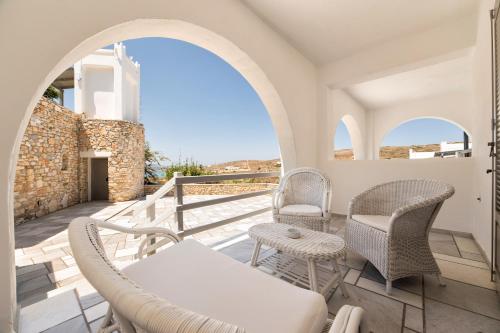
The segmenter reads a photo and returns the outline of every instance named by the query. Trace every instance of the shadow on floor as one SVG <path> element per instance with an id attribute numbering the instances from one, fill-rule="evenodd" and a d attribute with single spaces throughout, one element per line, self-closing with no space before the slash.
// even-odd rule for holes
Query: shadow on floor
<path id="1" fill-rule="evenodd" d="M 16 266 L 17 298 L 18 303 L 23 307 L 28 306 L 32 304 L 43 300 L 47 298 L 49 292 L 58 288 L 57 284 L 50 279 L 50 274 L 54 272 L 54 269 L 51 262 L 45 262 L 21 267 Z"/>
<path id="2" fill-rule="evenodd" d="M 108 220 L 120 214 L 126 210 L 137 201 L 124 202 L 116 204 L 105 201 L 93 201 L 88 203 L 78 204 L 20 224 L 15 227 L 15 248 L 17 249 L 35 246 L 48 239 L 66 230 L 70 222 L 74 219 L 80 217 L 92 217 L 104 220 Z"/>

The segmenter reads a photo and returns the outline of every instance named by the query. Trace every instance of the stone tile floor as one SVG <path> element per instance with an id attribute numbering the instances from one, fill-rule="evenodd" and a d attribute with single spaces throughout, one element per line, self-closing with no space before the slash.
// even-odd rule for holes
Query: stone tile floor
<path id="1" fill-rule="evenodd" d="M 343 298 L 339 289 L 333 290 L 327 301 L 330 317 L 334 315 L 343 304 L 354 304 L 362 306 L 366 311 L 360 332 L 500 332 L 500 300 L 489 278 L 488 268 L 474 240 L 463 236 L 440 232 L 432 232 L 430 236 L 431 246 L 447 283 L 447 287 L 440 287 L 433 276 L 418 277 L 403 279 L 395 282 L 393 296 L 385 295 L 384 279 L 370 263 L 351 252 L 341 267 L 350 297 Z M 16 258 L 19 301 L 21 305 L 19 332 L 96 332 L 107 309 L 107 304 L 93 289 L 80 274 L 71 255 L 66 230 L 69 220 L 75 216 L 88 215 L 118 223 L 125 223 L 130 217 L 130 207 L 134 202 L 111 205 L 107 203 L 93 203 L 76 206 L 16 227 Z M 196 239 L 237 260 L 246 263 L 250 260 L 254 242 L 244 234 L 251 225 L 272 220 L 269 212 L 255 217 L 196 235 Z M 190 227 L 265 207 L 269 201 L 269 197 L 258 197 L 192 211 L 185 215 L 186 224 Z M 102 238 L 111 258 L 118 267 L 131 263 L 138 241 L 132 238 L 112 232 L 102 232 Z M 342 236 L 344 231 L 344 217 L 337 216 L 330 231 Z M 171 198 L 166 198 L 157 208 L 159 213 L 171 208 Z M 268 250 L 262 256 L 275 255 L 274 251 Z M 199 200 L 204 198 L 196 196 L 187 200 Z M 262 267 L 263 271 L 270 272 Z"/>

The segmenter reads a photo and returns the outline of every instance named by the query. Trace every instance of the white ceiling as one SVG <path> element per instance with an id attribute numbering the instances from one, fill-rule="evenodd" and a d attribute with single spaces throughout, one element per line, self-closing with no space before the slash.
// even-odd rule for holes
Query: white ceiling
<path id="1" fill-rule="evenodd" d="M 344 89 L 350 95 L 366 108 L 372 110 L 390 107 L 405 102 L 458 91 L 466 91 L 470 86 L 472 78 L 472 56 L 467 56 L 416 69 L 353 85 Z"/>
<path id="2" fill-rule="evenodd" d="M 241 0 L 265 21 L 280 33 L 306 56 L 315 63 L 322 64 L 351 55 L 379 43 L 410 34 L 433 28 L 456 18 L 475 14 L 479 1 L 475 0 Z"/>

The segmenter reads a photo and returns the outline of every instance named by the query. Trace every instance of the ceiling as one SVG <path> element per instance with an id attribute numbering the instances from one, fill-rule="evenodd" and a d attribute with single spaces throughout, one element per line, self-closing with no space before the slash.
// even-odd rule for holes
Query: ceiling
<path id="1" fill-rule="evenodd" d="M 322 64 L 345 57 L 371 47 L 382 42 L 430 29 L 457 18 L 475 14 L 479 1 L 475 0 L 323 0 L 241 0 L 251 9 L 312 61 L 318 64 Z"/>
<path id="2" fill-rule="evenodd" d="M 467 90 L 470 86 L 472 77 L 472 57 L 469 55 L 463 57 L 408 71 L 353 85 L 344 90 L 367 109 L 374 110 L 393 106 L 405 102 L 448 93 Z"/>

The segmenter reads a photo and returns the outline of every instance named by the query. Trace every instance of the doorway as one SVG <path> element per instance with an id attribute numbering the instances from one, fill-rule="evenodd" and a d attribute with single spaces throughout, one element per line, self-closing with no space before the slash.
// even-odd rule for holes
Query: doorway
<path id="1" fill-rule="evenodd" d="M 91 184 L 90 188 L 91 198 L 92 201 L 99 200 L 108 200 L 109 196 L 108 179 L 108 158 L 91 158 Z"/>

